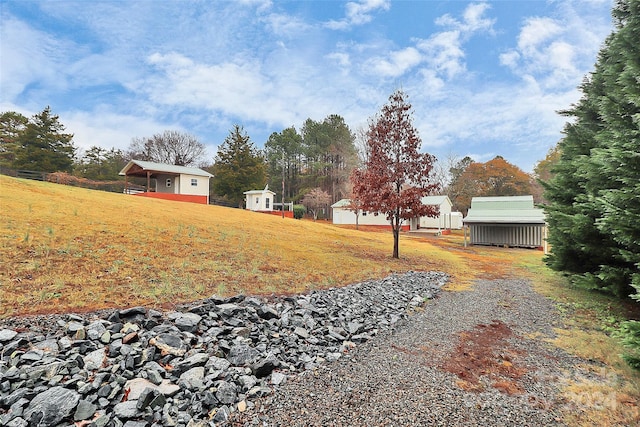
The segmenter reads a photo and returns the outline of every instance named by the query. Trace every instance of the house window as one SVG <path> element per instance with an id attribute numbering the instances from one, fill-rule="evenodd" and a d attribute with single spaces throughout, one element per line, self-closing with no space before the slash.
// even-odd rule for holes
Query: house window
<path id="1" fill-rule="evenodd" d="M 258 197 L 256 197 L 255 201 L 255 205 L 258 206 L 259 206 L 259 204 L 260 198 Z"/>
<path id="2" fill-rule="evenodd" d="M 265 206 L 268 210 L 269 208 L 270 200 L 271 199 L 267 198 L 265 200 Z"/>
<path id="3" fill-rule="evenodd" d="M 169 188 L 170 188 L 172 184 L 172 180 L 169 178 L 167 178 L 166 181 L 166 187 Z"/>
<path id="4" fill-rule="evenodd" d="M 193 178 L 191 180 L 191 186 L 197 186 L 198 184 L 198 183 L 197 179 Z"/>

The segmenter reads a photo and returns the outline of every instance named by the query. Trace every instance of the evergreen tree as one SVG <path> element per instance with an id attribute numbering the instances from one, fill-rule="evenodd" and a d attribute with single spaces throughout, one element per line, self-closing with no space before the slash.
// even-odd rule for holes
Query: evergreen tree
<path id="1" fill-rule="evenodd" d="M 213 189 L 214 193 L 242 207 L 244 197 L 242 192 L 263 188 L 266 182 L 266 167 L 264 159 L 241 126 L 235 125 L 218 150 L 212 170 L 213 176 Z"/>
<path id="2" fill-rule="evenodd" d="M 0 167 L 4 167 L 13 168 L 18 146 L 18 138 L 24 131 L 28 122 L 28 118 L 19 113 L 11 111 L 1 113 L 0 118 Z"/>
<path id="3" fill-rule="evenodd" d="M 285 196 L 287 200 L 297 199 L 300 191 L 300 184 L 302 157 L 302 138 L 293 126 L 279 133 L 275 132 L 271 134 L 268 140 L 265 144 L 265 155 L 268 166 L 269 184 L 272 189 L 282 189 L 283 169 L 284 167 Z"/>
<path id="4" fill-rule="evenodd" d="M 59 116 L 52 114 L 49 105 L 43 111 L 33 116 L 26 125 L 24 131 L 20 132 L 17 139 L 17 147 L 13 167 L 17 169 L 23 169 L 47 172 L 71 172 L 76 148 L 74 146 L 72 141 L 73 135 L 64 133 L 65 128 L 59 121 Z"/>
<path id="5" fill-rule="evenodd" d="M 550 267 L 570 274 L 574 282 L 586 287 L 600 290 L 624 297 L 640 290 L 640 279 L 638 275 L 640 214 L 637 196 L 640 192 L 640 150 L 639 127 L 640 123 L 639 70 L 640 53 L 637 42 L 640 38 L 640 2 L 636 0 L 619 2 L 614 10 L 617 30 L 608 37 L 599 55 L 594 71 L 581 87 L 583 96 L 579 103 L 564 114 L 575 120 L 565 126 L 565 137 L 559 142 L 560 158 L 552 171 L 554 175 L 544 186 L 552 252 L 546 259 Z"/>

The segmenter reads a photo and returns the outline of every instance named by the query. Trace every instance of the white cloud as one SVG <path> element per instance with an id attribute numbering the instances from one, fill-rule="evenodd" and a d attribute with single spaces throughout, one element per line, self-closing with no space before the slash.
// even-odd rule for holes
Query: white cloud
<path id="1" fill-rule="evenodd" d="M 84 151 L 93 146 L 99 146 L 105 148 L 127 149 L 133 137 L 149 136 L 167 129 L 183 130 L 179 126 L 158 122 L 145 116 L 139 116 L 117 113 L 108 106 L 98 106 L 94 111 L 64 111 L 59 113 L 61 122 L 65 125 L 67 130 L 73 132 L 75 145 Z"/>
<path id="2" fill-rule="evenodd" d="M 390 0 L 362 0 L 357 2 L 349 2 L 345 5 L 346 15 L 344 19 L 338 21 L 334 20 L 328 21 L 325 25 L 327 28 L 335 30 L 345 30 L 354 26 L 366 24 L 373 19 L 372 14 L 373 13 L 379 10 L 386 11 L 390 9 Z"/>
<path id="3" fill-rule="evenodd" d="M 571 89 L 579 83 L 584 75 L 592 69 L 596 54 L 604 37 L 610 30 L 610 22 L 601 13 L 602 7 L 611 1 L 581 2 L 579 6 L 572 2 L 557 2 L 559 12 L 553 17 L 529 17 L 524 21 L 517 39 L 517 45 L 500 55 L 500 63 L 508 68 L 516 75 L 528 80 L 533 79 L 542 87 L 552 91 L 567 90 Z"/>
<path id="4" fill-rule="evenodd" d="M 491 8 L 487 3 L 469 4 L 462 14 L 462 20 L 457 19 L 448 14 L 443 15 L 436 20 L 436 24 L 446 28 L 446 30 L 434 34 L 426 40 L 418 40 L 417 48 L 424 52 L 424 56 L 427 60 L 429 66 L 439 74 L 451 79 L 466 71 L 465 54 L 463 47 L 465 42 L 478 33 L 485 33 L 493 34 L 493 27 L 495 20 L 483 16 Z"/>
<path id="5" fill-rule="evenodd" d="M 21 94 L 27 86 L 34 83 L 52 88 L 63 88 L 66 84 L 64 72 L 64 55 L 71 47 L 66 43 L 32 28 L 23 22 L 3 15 L 0 36 L 3 46 L 0 64 L 0 86 L 3 99 L 10 100 Z"/>
<path id="6" fill-rule="evenodd" d="M 378 57 L 369 59 L 365 64 L 365 69 L 380 76 L 387 77 L 399 77 L 422 61 L 422 56 L 418 50 L 412 47 L 408 47 L 404 49 L 390 53 L 387 59 Z"/>

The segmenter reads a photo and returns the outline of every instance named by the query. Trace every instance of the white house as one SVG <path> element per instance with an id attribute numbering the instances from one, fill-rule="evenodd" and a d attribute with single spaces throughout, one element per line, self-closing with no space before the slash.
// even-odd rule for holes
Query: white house
<path id="1" fill-rule="evenodd" d="M 463 216 L 461 212 L 452 212 L 452 203 L 448 196 L 444 195 L 433 195 L 421 198 L 424 205 L 431 205 L 439 207 L 439 215 L 436 217 L 421 217 L 419 220 L 419 228 L 440 229 L 461 229 Z"/>
<path id="2" fill-rule="evenodd" d="M 256 211 L 273 211 L 273 205 L 275 198 L 276 193 L 268 189 L 268 185 L 262 190 L 252 190 L 244 192 L 245 198 L 245 205 L 247 210 Z"/>
<path id="3" fill-rule="evenodd" d="M 354 211 L 350 209 L 350 199 L 342 199 L 330 206 L 333 210 L 333 224 L 344 225 L 356 225 L 356 215 Z M 383 214 L 376 214 L 360 211 L 358 219 L 358 224 L 368 226 L 381 226 L 390 227 L 390 223 Z M 408 229 L 410 224 L 405 220 L 401 227 Z"/>
<path id="4" fill-rule="evenodd" d="M 405 229 L 428 228 L 444 229 L 449 228 L 462 229 L 462 214 L 458 212 L 451 212 L 452 204 L 447 195 L 442 196 L 427 196 L 422 199 L 423 204 L 439 206 L 440 210 L 440 215 L 434 218 L 424 217 L 413 219 L 409 221 L 405 220 L 402 226 Z M 333 210 L 333 223 L 341 225 L 356 225 L 356 216 L 354 211 L 350 207 L 350 199 L 343 199 L 330 206 Z M 358 225 L 391 226 L 385 215 L 361 212 L 358 218 Z"/>
<path id="5" fill-rule="evenodd" d="M 145 192 L 137 195 L 172 200 L 193 202 L 205 204 L 209 204 L 209 181 L 213 175 L 199 168 L 188 167 L 136 160 L 131 160 L 118 174 L 125 177 L 125 192 L 128 192 L 128 177 L 139 177 L 146 178 Z"/>

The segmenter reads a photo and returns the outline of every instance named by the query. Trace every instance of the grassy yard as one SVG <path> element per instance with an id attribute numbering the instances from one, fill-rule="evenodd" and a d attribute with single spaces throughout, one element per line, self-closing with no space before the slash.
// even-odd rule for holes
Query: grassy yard
<path id="1" fill-rule="evenodd" d="M 104 308 L 140 305 L 164 306 L 208 297 L 212 295 L 291 293 L 346 284 L 370 278 L 379 278 L 395 271 L 438 269 L 455 273 L 457 282 L 468 282 L 475 272 L 461 255 L 417 239 L 402 238 L 400 260 L 391 259 L 392 237 L 391 232 L 373 233 L 339 228 L 325 222 L 300 221 L 228 208 L 159 200 L 11 178 L 0 176 L 0 248 L 2 252 L 0 270 L 0 317 L 51 312 L 86 311 Z"/>
<path id="2" fill-rule="evenodd" d="M 620 359 L 621 348 L 612 333 L 620 320 L 638 316 L 638 304 L 625 305 L 616 300 L 571 288 L 561 277 L 544 267 L 541 251 L 485 247 L 464 247 L 461 232 L 436 238 L 402 235 L 400 245 L 400 260 L 391 259 L 392 233 L 333 226 L 326 222 L 300 221 L 235 209 L 159 200 L 24 180 L 0 176 L 0 318 L 41 313 L 83 312 L 97 309 L 143 305 L 164 307 L 208 297 L 212 295 L 292 293 L 337 286 L 408 270 L 441 270 L 453 276 L 447 289 L 464 292 L 476 278 L 530 277 L 538 291 L 553 299 L 565 318 L 566 327 L 557 330 L 558 338 L 550 344 L 597 362 L 584 368 L 586 373 L 562 384 L 567 402 L 577 408 L 575 418 L 567 420 L 571 425 L 630 425 L 639 420 L 640 375 L 630 370 Z"/>

